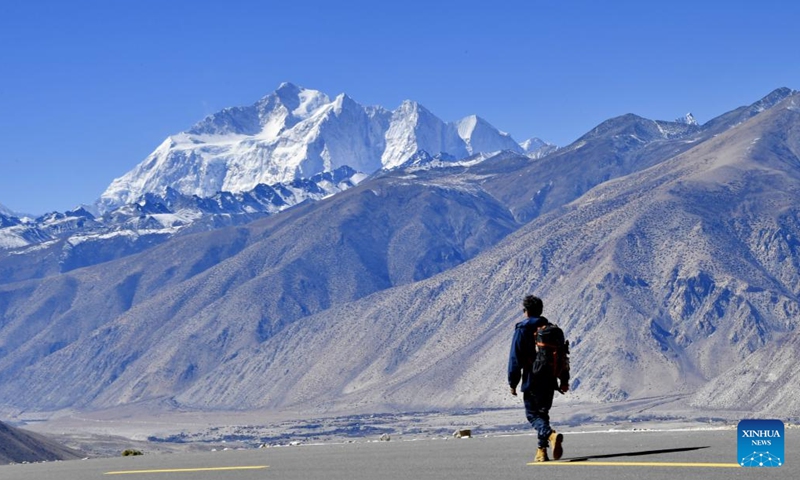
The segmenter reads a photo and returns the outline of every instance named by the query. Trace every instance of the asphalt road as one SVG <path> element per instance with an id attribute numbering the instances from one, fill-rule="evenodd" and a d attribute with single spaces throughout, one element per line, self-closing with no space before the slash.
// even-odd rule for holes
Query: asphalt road
<path id="1" fill-rule="evenodd" d="M 665 432 L 630 432 L 565 434 L 564 457 L 559 463 L 531 464 L 535 448 L 535 437 L 524 435 L 463 439 L 399 441 L 301 446 L 185 454 L 169 454 L 56 462 L 41 464 L 0 466 L 0 480 L 85 480 L 89 479 L 150 480 L 194 479 L 235 480 L 278 479 L 372 480 L 415 479 L 505 479 L 557 478 L 603 480 L 632 479 L 684 479 L 688 477 L 707 480 L 740 478 L 765 479 L 800 479 L 800 431 L 789 428 L 786 432 L 785 466 L 775 468 L 744 468 L 736 466 L 736 430 Z"/>

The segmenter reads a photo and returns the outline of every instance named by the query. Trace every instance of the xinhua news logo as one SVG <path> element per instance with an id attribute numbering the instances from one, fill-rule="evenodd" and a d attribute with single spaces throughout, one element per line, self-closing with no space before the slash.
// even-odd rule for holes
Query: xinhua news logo
<path id="1" fill-rule="evenodd" d="M 738 425 L 738 463 L 743 467 L 780 467 L 785 463 L 784 452 L 784 425 L 782 421 L 776 420 L 752 420 L 741 420 Z"/>

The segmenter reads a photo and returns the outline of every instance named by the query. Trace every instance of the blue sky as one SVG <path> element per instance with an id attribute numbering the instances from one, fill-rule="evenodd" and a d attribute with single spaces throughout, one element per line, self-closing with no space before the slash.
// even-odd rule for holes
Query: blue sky
<path id="1" fill-rule="evenodd" d="M 405 99 L 417 100 L 446 122 L 476 113 L 520 141 L 533 136 L 565 146 L 602 121 L 627 112 L 668 121 L 691 111 L 701 123 L 739 106 L 752 103 L 779 86 L 800 89 L 800 7 L 797 2 L 677 1 L 670 2 L 537 0 L 517 1 L 362 1 L 334 2 L 86 0 L 54 1 L 0 1 L 0 202 L 13 210 L 34 213 L 66 209 L 96 200 L 112 180 L 137 165 L 169 135 L 179 132 L 224 107 L 252 104 L 286 80 L 333 96 L 344 91 L 359 102 L 394 109 Z"/>

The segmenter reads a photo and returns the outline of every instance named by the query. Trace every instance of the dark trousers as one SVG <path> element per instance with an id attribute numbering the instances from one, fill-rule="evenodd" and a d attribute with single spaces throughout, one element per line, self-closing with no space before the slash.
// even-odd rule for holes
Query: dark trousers
<path id="1" fill-rule="evenodd" d="M 554 392 L 553 388 L 539 389 L 534 388 L 531 392 L 524 392 L 523 397 L 527 419 L 538 434 L 538 446 L 541 448 L 547 448 L 548 444 L 548 438 L 552 431 L 550 424 L 549 411 L 552 406 Z"/>

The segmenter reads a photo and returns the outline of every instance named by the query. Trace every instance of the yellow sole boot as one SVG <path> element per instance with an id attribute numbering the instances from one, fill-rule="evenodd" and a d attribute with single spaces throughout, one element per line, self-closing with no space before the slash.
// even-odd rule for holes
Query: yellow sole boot
<path id="1" fill-rule="evenodd" d="M 562 445 L 563 439 L 563 435 L 553 430 L 548 439 L 553 450 L 553 459 L 558 460 L 562 457 L 563 453 L 563 449 Z"/>
<path id="2" fill-rule="evenodd" d="M 538 448 L 536 454 L 534 462 L 545 462 L 549 461 L 546 448 Z"/>

